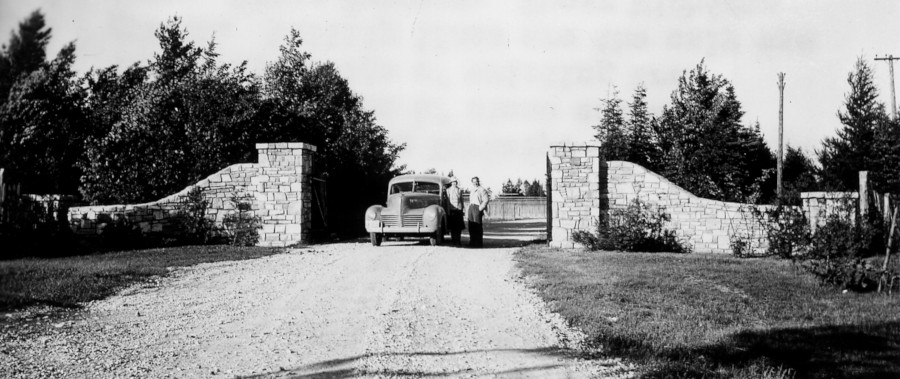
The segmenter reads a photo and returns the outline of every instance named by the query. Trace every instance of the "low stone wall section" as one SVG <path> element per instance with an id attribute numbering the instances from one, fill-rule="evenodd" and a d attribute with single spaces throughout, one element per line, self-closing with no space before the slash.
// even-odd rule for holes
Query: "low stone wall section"
<path id="1" fill-rule="evenodd" d="M 695 253 L 732 253 L 731 242 L 733 237 L 741 237 L 763 252 L 767 245 L 765 232 L 757 219 L 753 216 L 752 208 L 757 207 L 761 212 L 773 206 L 756 205 L 719 201 L 698 197 L 657 174 L 639 165 L 623 161 L 608 161 L 607 166 L 608 184 L 607 189 L 610 209 L 623 209 L 636 199 L 664 208 L 671 217 L 669 228 L 675 231 L 677 237 L 688 244 Z"/>
<path id="2" fill-rule="evenodd" d="M 835 215 L 855 223 L 856 217 L 858 210 L 859 196 L 859 192 L 801 192 L 800 196 L 802 202 L 804 213 L 810 225 L 811 232 L 815 233 L 817 229 L 825 224 L 830 216 Z"/>
<path id="3" fill-rule="evenodd" d="M 221 226 L 226 215 L 236 211 L 230 197 L 250 195 L 253 213 L 261 219 L 260 246 L 285 246 L 301 243 L 308 243 L 311 224 L 311 188 L 312 160 L 317 147 L 302 143 L 266 143 L 256 145 L 258 152 L 258 163 L 246 163 L 233 165 L 219 171 L 177 193 L 156 201 L 141 204 L 73 207 L 68 210 L 69 225 L 75 233 L 82 235 L 98 235 L 110 223 L 123 219 L 137 225 L 146 233 L 165 235 L 178 234 L 176 217 L 187 194 L 194 188 L 201 188 L 205 199 L 209 202 L 207 216 Z"/>

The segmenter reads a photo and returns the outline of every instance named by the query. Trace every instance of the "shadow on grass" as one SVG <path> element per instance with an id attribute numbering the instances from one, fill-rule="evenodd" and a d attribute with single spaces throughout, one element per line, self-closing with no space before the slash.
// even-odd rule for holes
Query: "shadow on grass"
<path id="1" fill-rule="evenodd" d="M 511 353 L 549 357 L 575 357 L 579 355 L 574 350 L 554 348 L 539 348 L 535 349 L 483 349 L 449 352 L 426 352 L 378 353 L 359 355 L 346 358 L 327 360 L 280 371 L 237 377 L 247 379 L 271 379 L 278 378 L 301 379 L 336 378 L 354 378 L 362 376 L 416 377 L 481 376 L 500 377 L 539 376 L 543 374 L 554 374 L 548 372 L 563 367 L 563 364 L 536 365 L 517 367 L 499 371 L 481 372 L 467 368 L 450 371 L 439 371 L 419 370 L 409 367 L 394 369 L 367 370 L 365 361 L 369 359 L 418 359 L 425 363 L 430 359 L 470 354 L 487 353 Z"/>
<path id="2" fill-rule="evenodd" d="M 764 362 L 767 366 L 793 369 L 796 378 L 900 378 L 900 320 L 874 324 L 825 326 L 745 331 L 732 335 L 720 343 L 694 348 L 672 348 L 654 352 L 645 342 L 621 338 L 602 342 L 613 355 L 623 355 L 653 363 L 643 377 L 648 378 L 693 377 L 731 377 L 735 371 Z"/>

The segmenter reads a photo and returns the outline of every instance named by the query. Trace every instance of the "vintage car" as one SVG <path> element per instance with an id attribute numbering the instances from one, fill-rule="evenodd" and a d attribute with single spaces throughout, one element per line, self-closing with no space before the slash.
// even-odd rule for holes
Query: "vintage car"
<path id="1" fill-rule="evenodd" d="M 402 175 L 394 178 L 389 182 L 386 206 L 374 205 L 368 208 L 365 215 L 365 226 L 370 235 L 372 245 L 379 246 L 385 237 L 428 237 L 432 246 L 442 243 L 444 236 L 447 231 L 447 209 L 448 203 L 445 189 L 449 184 L 451 179 L 440 175 L 416 174 L 414 175 Z"/>

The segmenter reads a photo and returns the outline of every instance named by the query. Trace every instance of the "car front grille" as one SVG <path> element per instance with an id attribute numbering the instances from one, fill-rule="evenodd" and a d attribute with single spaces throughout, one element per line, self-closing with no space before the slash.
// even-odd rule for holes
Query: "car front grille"
<path id="1" fill-rule="evenodd" d="M 418 225 L 422 222 L 422 215 L 403 215 L 402 218 L 395 215 L 389 215 L 381 214 L 381 220 L 385 227 L 414 227 Z"/>

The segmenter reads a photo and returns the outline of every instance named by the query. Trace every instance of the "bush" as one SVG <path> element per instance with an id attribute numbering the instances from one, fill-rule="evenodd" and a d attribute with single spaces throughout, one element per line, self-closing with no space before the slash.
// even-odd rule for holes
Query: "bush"
<path id="1" fill-rule="evenodd" d="M 797 258 L 803 259 L 803 266 L 818 277 L 825 283 L 839 286 L 843 288 L 859 291 L 866 291 L 875 289 L 878 279 L 884 273 L 869 262 L 865 258 L 878 254 L 878 247 L 882 245 L 879 236 L 881 229 L 881 223 L 871 222 L 864 226 L 859 225 L 838 214 L 828 216 L 826 223 L 818 229 L 812 239 L 808 254 Z"/>
<path id="2" fill-rule="evenodd" d="M 100 231 L 100 248 L 107 250 L 130 249 L 149 247 L 153 244 L 142 231 L 139 225 L 131 221 L 124 217 L 119 217 L 114 220 L 110 218 L 106 220 L 105 224 Z"/>
<path id="3" fill-rule="evenodd" d="M 180 204 L 177 218 L 182 242 L 190 244 L 207 244 L 214 236 L 214 222 L 206 216 L 209 203 L 204 197 L 202 188 L 194 187 L 182 199 Z"/>
<path id="4" fill-rule="evenodd" d="M 768 243 L 767 254 L 790 259 L 798 249 L 808 245 L 811 238 L 809 224 L 801 208 L 780 204 L 772 208 L 768 208 L 764 211 L 759 211 L 757 207 L 753 209 L 757 218 L 765 227 L 766 236 Z"/>
<path id="5" fill-rule="evenodd" d="M 235 207 L 235 211 L 227 215 L 224 220 L 225 230 L 229 237 L 230 244 L 236 246 L 254 246 L 259 240 L 260 218 L 253 213 L 252 206 L 252 196 L 248 195 L 235 195 L 230 198 Z"/>
<path id="6" fill-rule="evenodd" d="M 609 211 L 609 217 L 599 222 L 596 234 L 585 231 L 575 231 L 572 236 L 573 241 L 581 244 L 591 250 L 608 250 L 658 252 L 663 251 L 685 253 L 689 252 L 689 248 L 680 243 L 672 230 L 665 229 L 665 224 L 672 218 L 662 209 L 635 198 L 625 209 L 614 209 Z"/>

